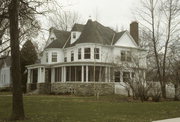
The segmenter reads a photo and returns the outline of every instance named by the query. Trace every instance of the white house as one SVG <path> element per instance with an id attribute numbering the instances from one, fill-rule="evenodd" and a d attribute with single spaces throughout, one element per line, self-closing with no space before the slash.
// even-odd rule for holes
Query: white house
<path id="1" fill-rule="evenodd" d="M 0 88 L 9 87 L 10 87 L 11 83 L 11 56 L 10 58 L 9 56 L 5 58 L 0 60 Z"/>
<path id="2" fill-rule="evenodd" d="M 146 68 L 146 51 L 140 48 L 138 44 L 138 23 L 136 22 L 131 23 L 130 30 L 130 34 L 128 31 L 116 32 L 110 28 L 102 25 L 96 21 L 88 20 L 85 25 L 77 24 L 74 25 L 71 31 L 61 31 L 51 27 L 48 41 L 41 58 L 41 63 L 27 66 L 28 72 L 28 91 L 31 91 L 33 89 L 38 89 L 40 93 L 50 92 L 55 93 L 65 93 L 72 92 L 76 94 L 93 94 L 96 90 L 100 90 L 102 93 L 100 94 L 111 94 L 115 92 L 115 85 L 117 85 L 121 82 L 125 82 L 127 78 L 134 77 L 135 73 L 133 69 L 138 67 L 135 67 L 134 58 L 138 60 L 138 65 L 144 73 Z M 122 65 L 125 63 L 130 67 L 122 68 L 116 68 Z"/>

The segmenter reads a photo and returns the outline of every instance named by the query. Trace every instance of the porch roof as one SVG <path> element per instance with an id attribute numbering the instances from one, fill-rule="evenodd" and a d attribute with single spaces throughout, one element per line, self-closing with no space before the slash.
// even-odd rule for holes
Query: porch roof
<path id="1" fill-rule="evenodd" d="M 64 62 L 62 63 L 52 64 L 51 67 L 64 66 L 84 66 L 82 65 L 95 66 L 93 65 L 98 66 L 112 66 L 112 64 L 111 63 L 101 62 Z"/>
<path id="2" fill-rule="evenodd" d="M 61 63 L 49 64 L 39 64 L 27 65 L 26 67 L 29 69 L 38 68 L 42 67 L 49 68 L 53 67 L 66 66 L 81 66 L 85 65 L 92 66 L 112 66 L 112 64 L 111 63 L 101 62 L 65 62 Z"/>

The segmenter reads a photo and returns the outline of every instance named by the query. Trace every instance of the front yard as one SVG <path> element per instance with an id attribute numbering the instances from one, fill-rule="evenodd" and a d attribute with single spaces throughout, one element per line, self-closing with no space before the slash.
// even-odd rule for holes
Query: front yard
<path id="1" fill-rule="evenodd" d="M 157 103 L 151 102 L 146 102 L 142 103 L 137 101 L 132 103 L 128 98 L 116 95 L 114 96 L 105 96 L 101 97 L 98 101 L 93 97 L 86 97 L 64 96 L 25 96 L 24 99 L 25 109 L 27 120 L 24 120 L 24 122 L 150 122 L 153 120 L 165 119 L 169 118 L 180 117 L 180 102 L 161 102 Z M 3 121 L 10 116 L 11 110 L 11 96 L 0 95 L 0 121 Z"/>

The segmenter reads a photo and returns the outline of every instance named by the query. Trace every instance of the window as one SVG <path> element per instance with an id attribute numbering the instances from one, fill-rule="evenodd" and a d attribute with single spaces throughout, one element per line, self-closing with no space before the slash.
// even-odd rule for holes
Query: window
<path id="1" fill-rule="evenodd" d="M 126 61 L 131 62 L 132 61 L 131 56 L 132 58 L 132 55 L 130 51 L 121 51 L 121 61 Z"/>
<path id="2" fill-rule="evenodd" d="M 94 48 L 94 59 L 99 59 L 99 48 Z"/>
<path id="3" fill-rule="evenodd" d="M 91 55 L 91 53 L 90 55 L 91 49 L 89 48 L 85 48 L 84 51 L 84 58 L 86 59 L 90 59 Z"/>
<path id="4" fill-rule="evenodd" d="M 48 62 L 48 53 L 46 53 L 46 62 Z"/>
<path id="5" fill-rule="evenodd" d="M 53 37 L 51 37 L 51 41 L 54 41 L 56 39 Z"/>
<path id="6" fill-rule="evenodd" d="M 75 52 L 71 51 L 71 61 L 74 61 L 74 53 Z"/>
<path id="7" fill-rule="evenodd" d="M 57 52 L 52 52 L 52 62 L 57 62 Z"/>
<path id="8" fill-rule="evenodd" d="M 64 57 L 64 62 L 67 62 L 67 57 Z"/>
<path id="9" fill-rule="evenodd" d="M 73 39 L 76 39 L 76 33 L 74 31 L 73 35 Z"/>
<path id="10" fill-rule="evenodd" d="M 78 51 L 78 59 L 81 59 L 81 48 L 79 48 Z"/>
<path id="11" fill-rule="evenodd" d="M 127 61 L 130 62 L 131 62 L 131 52 L 129 51 L 125 52 L 127 53 Z"/>
<path id="12" fill-rule="evenodd" d="M 130 79 L 130 72 L 123 72 L 123 82 L 128 82 Z"/>
<path id="13" fill-rule="evenodd" d="M 120 82 L 120 71 L 116 71 L 115 74 L 115 82 Z"/>
<path id="14" fill-rule="evenodd" d="M 125 51 L 121 51 L 121 61 L 125 61 Z"/>

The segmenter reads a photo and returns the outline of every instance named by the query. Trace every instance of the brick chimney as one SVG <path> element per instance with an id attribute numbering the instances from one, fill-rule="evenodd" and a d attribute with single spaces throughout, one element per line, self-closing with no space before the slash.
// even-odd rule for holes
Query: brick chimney
<path id="1" fill-rule="evenodd" d="M 130 33 L 133 38 L 137 44 L 138 46 L 139 44 L 139 33 L 138 26 L 138 22 L 135 21 L 131 23 L 130 26 Z"/>

